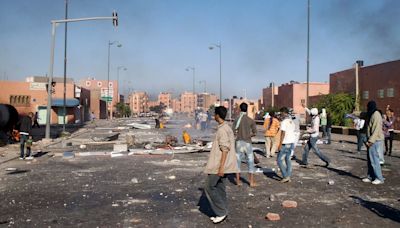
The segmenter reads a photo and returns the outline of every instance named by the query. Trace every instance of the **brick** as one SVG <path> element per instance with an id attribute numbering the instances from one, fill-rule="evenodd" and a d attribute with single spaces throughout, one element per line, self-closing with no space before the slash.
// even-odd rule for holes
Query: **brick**
<path id="1" fill-rule="evenodd" d="M 295 208 L 297 207 L 297 203 L 296 201 L 286 200 L 284 202 L 283 200 L 282 206 L 285 208 Z"/>
<path id="2" fill-rule="evenodd" d="M 264 217 L 267 219 L 271 221 L 279 221 L 280 219 L 280 215 L 275 213 L 266 213 L 268 214 Z"/>

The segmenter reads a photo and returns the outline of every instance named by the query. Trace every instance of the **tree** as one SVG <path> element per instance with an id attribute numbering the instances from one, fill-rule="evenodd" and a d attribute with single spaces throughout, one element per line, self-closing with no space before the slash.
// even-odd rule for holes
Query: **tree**
<path id="1" fill-rule="evenodd" d="M 345 115 L 352 112 L 354 108 L 355 97 L 353 95 L 345 93 L 340 93 L 336 94 L 329 94 L 323 97 L 315 106 L 320 110 L 323 108 L 327 109 L 326 110 L 330 115 L 332 122 L 332 124 L 341 126 L 345 126 L 348 125 Z"/>
<path id="2" fill-rule="evenodd" d="M 117 116 L 120 117 L 129 117 L 131 115 L 131 111 L 129 106 L 124 103 L 120 102 L 115 105 L 117 112 Z"/>

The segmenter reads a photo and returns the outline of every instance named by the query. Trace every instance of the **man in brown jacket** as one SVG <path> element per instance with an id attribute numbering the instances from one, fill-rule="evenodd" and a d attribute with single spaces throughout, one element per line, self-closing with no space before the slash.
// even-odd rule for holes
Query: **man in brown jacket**
<path id="1" fill-rule="evenodd" d="M 227 205 L 227 199 L 225 185 L 226 178 L 225 174 L 230 174 L 239 172 L 237 165 L 237 162 L 235 148 L 235 140 L 233 132 L 230 126 L 224 121 L 228 110 L 224 107 L 220 106 L 215 108 L 215 119 L 218 123 L 218 127 L 209 157 L 207 165 L 204 171 L 207 175 L 208 173 L 204 190 L 212 209 L 216 215 L 216 217 L 210 217 L 211 221 L 215 224 L 220 223 L 225 220 L 228 214 Z"/>

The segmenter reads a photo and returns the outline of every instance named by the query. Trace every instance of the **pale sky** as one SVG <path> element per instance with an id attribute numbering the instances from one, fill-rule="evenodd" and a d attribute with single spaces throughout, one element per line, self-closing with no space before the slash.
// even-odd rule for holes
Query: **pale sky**
<path id="1" fill-rule="evenodd" d="M 103 0 L 69 0 L 69 18 L 101 16 L 111 16 L 112 10 L 117 10 L 119 17 L 119 27 L 114 29 L 111 21 L 97 21 L 73 23 L 68 25 L 68 76 L 78 81 L 89 76 L 98 79 L 107 79 L 107 55 L 108 41 L 118 40 L 122 45 L 121 49 L 111 46 L 111 79 L 116 79 L 118 66 L 125 66 L 128 71 L 120 71 L 120 84 L 122 89 L 143 90 L 155 95 L 164 90 L 176 93 L 192 90 L 193 77 L 191 71 L 184 70 L 189 66 L 194 66 L 196 70 L 196 91 L 203 91 L 204 85 L 198 82 L 206 79 L 208 92 L 219 94 L 219 49 L 209 50 L 210 43 L 222 43 L 222 77 L 223 97 L 243 96 L 246 90 L 247 98 L 260 98 L 262 89 L 273 82 L 278 85 L 292 80 L 304 82 L 306 77 L 307 0 Z M 394 0 L 311 0 L 310 81 L 327 82 L 331 73 L 350 68 L 356 60 L 364 60 L 365 66 L 400 59 L 400 1 Z M 49 69 L 50 54 L 51 20 L 64 18 L 65 0 L 0 0 L 0 79 L 23 80 L 30 75 L 46 75 Z M 57 27 L 54 75 L 63 75 L 64 25 Z"/>

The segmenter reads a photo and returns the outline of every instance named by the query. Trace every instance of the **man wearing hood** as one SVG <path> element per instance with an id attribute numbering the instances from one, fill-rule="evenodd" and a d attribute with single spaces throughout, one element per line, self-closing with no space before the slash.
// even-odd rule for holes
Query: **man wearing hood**
<path id="1" fill-rule="evenodd" d="M 321 152 L 318 148 L 316 143 L 317 143 L 319 135 L 319 131 L 320 119 L 318 115 L 318 109 L 313 107 L 310 111 L 307 107 L 306 109 L 307 113 L 309 113 L 312 117 L 311 127 L 307 127 L 307 133 L 311 134 L 310 135 L 310 138 L 305 146 L 304 151 L 302 158 L 302 163 L 303 167 L 307 168 L 308 166 L 308 156 L 310 149 L 313 149 L 315 154 L 323 161 L 325 162 L 325 167 L 329 167 L 330 159 L 323 154 Z"/>
<path id="2" fill-rule="evenodd" d="M 383 179 L 378 153 L 380 148 L 383 144 L 384 137 L 382 129 L 382 117 L 380 113 L 377 109 L 376 102 L 374 101 L 369 101 L 367 105 L 367 138 L 366 147 L 367 145 L 367 155 L 368 153 L 367 160 L 368 170 L 367 177 L 361 180 L 367 183 L 372 182 L 372 184 L 384 184 L 384 177 Z"/>

